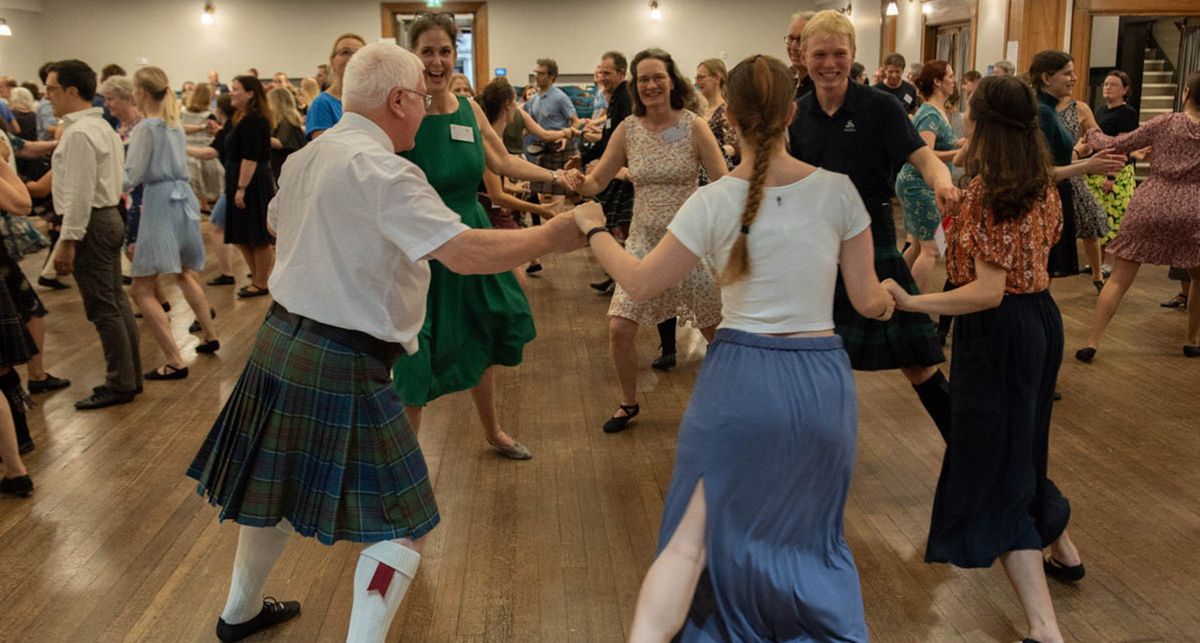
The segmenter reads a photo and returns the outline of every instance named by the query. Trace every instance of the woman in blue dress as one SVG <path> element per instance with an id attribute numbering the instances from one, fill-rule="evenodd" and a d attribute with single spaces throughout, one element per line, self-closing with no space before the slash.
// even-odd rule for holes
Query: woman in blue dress
<path id="1" fill-rule="evenodd" d="M 214 354 L 220 347 L 208 300 L 196 276 L 205 264 L 205 252 L 199 224 L 199 204 L 190 186 L 186 152 L 186 141 L 174 95 L 164 70 L 153 66 L 141 68 L 134 76 L 134 97 L 145 117 L 131 132 L 125 167 L 125 187 L 143 186 L 142 214 L 132 268 L 132 295 L 143 313 L 144 319 L 167 359 L 165 366 L 145 374 L 146 380 L 185 379 L 188 369 L 171 331 L 166 315 L 155 299 L 154 288 L 159 274 L 173 274 L 203 331 L 204 341 L 194 349 L 201 354 Z"/>
<path id="2" fill-rule="evenodd" d="M 905 231 L 911 238 L 911 244 L 903 255 L 918 288 L 925 293 L 939 253 L 935 239 L 935 234 L 943 215 L 936 207 L 934 192 L 911 163 L 905 163 L 897 177 L 895 187 L 897 196 L 903 209 Z M 948 164 L 952 161 L 958 145 L 946 108 L 946 101 L 955 90 L 955 77 L 953 69 L 944 61 L 934 60 L 925 63 L 917 80 L 917 88 L 921 95 L 923 102 L 913 118 L 915 128 L 928 147 L 932 148 L 936 156 Z"/>

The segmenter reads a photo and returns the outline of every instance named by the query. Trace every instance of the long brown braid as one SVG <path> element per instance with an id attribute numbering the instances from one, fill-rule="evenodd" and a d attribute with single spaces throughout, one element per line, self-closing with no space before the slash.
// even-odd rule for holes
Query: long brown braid
<path id="1" fill-rule="evenodd" d="M 723 286 L 737 282 L 749 275 L 748 235 L 761 207 L 771 150 L 786 131 L 788 113 L 794 97 L 794 83 L 786 65 L 774 57 L 758 55 L 747 58 L 738 64 L 729 75 L 727 103 L 727 110 L 733 117 L 743 141 L 754 146 L 754 161 L 746 199 L 741 218 L 741 229 L 718 283 Z"/>

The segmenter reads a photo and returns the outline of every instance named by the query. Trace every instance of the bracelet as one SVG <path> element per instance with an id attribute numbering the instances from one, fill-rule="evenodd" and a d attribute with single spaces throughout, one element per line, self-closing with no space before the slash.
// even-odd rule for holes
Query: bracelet
<path id="1" fill-rule="evenodd" d="M 550 183 L 554 184 L 559 182 L 559 177 L 560 175 L 558 170 L 551 170 L 551 176 Z"/>
<path id="2" fill-rule="evenodd" d="M 606 233 L 610 231 L 604 226 L 598 226 L 593 228 L 592 228 L 586 232 L 585 237 L 589 245 L 591 240 L 593 236 L 599 233 Z"/>

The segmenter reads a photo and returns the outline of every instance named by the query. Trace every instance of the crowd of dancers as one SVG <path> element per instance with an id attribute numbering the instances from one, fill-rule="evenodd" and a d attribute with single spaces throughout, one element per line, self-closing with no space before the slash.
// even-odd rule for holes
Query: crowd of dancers
<path id="1" fill-rule="evenodd" d="M 639 413 L 635 336 L 640 325 L 657 326 L 664 351 L 654 366 L 673 368 L 675 325 L 689 323 L 710 343 L 680 430 L 656 554 L 638 597 L 630 640 L 867 640 L 858 571 L 843 535 L 843 514 L 855 463 L 857 410 L 853 370 L 900 370 L 946 442 L 924 559 L 969 568 L 1002 563 L 1026 616 L 1028 641 L 1062 642 L 1046 578 L 1077 583 L 1086 569 L 1069 535 L 1070 503 L 1048 476 L 1049 430 L 1065 338 L 1050 279 L 1080 273 L 1075 241 L 1081 240 L 1100 296 L 1088 343 L 1075 356 L 1089 362 L 1141 263 L 1177 265 L 1191 277 L 1184 354 L 1200 355 L 1200 73 L 1187 80 L 1182 111 L 1138 124 L 1121 100 L 1130 82 L 1117 71 L 1105 80 L 1106 109 L 1097 114 L 1072 98 L 1076 72 L 1063 51 L 1039 52 L 1025 75 L 965 73 L 962 95 L 946 61 L 927 61 L 905 83 L 903 58 L 888 56 L 873 88 L 864 82 L 851 21 L 836 11 L 794 15 L 785 36 L 790 65 L 763 53 L 728 68 L 718 58 L 701 61 L 691 82 L 670 53 L 650 47 L 631 58 L 605 51 L 595 70 L 601 106 L 582 119 L 555 84 L 555 61 L 538 60 L 533 94 L 521 95 L 502 77 L 475 92 L 456 70 L 458 33 L 451 14 L 420 14 L 408 31 L 407 48 L 345 34 L 334 40 L 324 92 L 297 92 L 284 77 L 267 90 L 254 73 L 191 87 L 181 110 L 164 72 L 154 66 L 100 80 L 87 64 L 69 59 L 46 66 L 43 78 L 59 131 L 15 145 L 19 159 L 54 155 L 41 176 L 25 177 L 0 160 L 0 210 L 24 216 L 48 181 L 58 222 L 49 280 L 72 274 L 104 347 L 108 380 L 75 406 L 86 409 L 133 401 L 146 380 L 186 379 L 188 367 L 168 327 L 156 276 L 175 275 L 203 336 L 197 354 L 220 350 L 214 315 L 197 275 L 205 265 L 201 212 L 243 256 L 251 277 L 238 296 L 273 298 L 244 370 L 188 470 L 203 496 L 240 527 L 230 589 L 215 631 L 222 641 L 235 641 L 298 616 L 300 603 L 261 598 L 269 572 L 291 536 L 364 543 L 355 572 L 348 641 L 382 641 L 419 566 L 423 541 L 441 519 L 417 436 L 424 406 L 449 393 L 470 390 L 488 444 L 514 460 L 534 455 L 502 427 L 495 409 L 496 368 L 518 364 L 537 331 L 523 285 L 543 255 L 589 247 L 614 289 L 608 316 L 610 351 L 620 387 L 617 409 L 602 425 L 607 434 L 630 429 Z M 7 287 L 0 290 L 1 380 L 0 447 L 4 492 L 27 496 L 34 489 L 19 456 L 29 439 L 16 365 L 30 362 L 30 389 L 52 377 L 30 360 L 41 350 L 42 307 L 6 246 L 0 259 Z M 130 254 L 133 300 L 165 355 L 164 365 L 142 375 L 133 311 L 122 287 L 122 247 Z M 944 342 L 929 315 L 953 321 L 950 380 L 941 370 Z M 1151 148 L 1151 177 L 1135 189 L 1130 157 Z M 900 201 L 909 246 L 898 248 L 892 198 Z M 930 283 L 943 238 L 948 285 Z M 236 283 L 228 255 L 210 288 Z M 1104 253 L 1114 262 L 1105 283 Z M 521 226 L 526 212 L 541 225 Z"/>

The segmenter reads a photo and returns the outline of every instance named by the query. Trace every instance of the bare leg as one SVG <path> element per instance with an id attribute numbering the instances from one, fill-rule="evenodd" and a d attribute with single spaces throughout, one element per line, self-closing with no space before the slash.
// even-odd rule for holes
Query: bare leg
<path id="1" fill-rule="evenodd" d="M 907 246 L 904 250 L 902 255 L 907 266 L 911 269 L 922 251 L 922 248 L 913 235 L 909 234 L 906 237 Z"/>
<path id="2" fill-rule="evenodd" d="M 1133 283 L 1141 264 L 1118 257 L 1108 281 L 1105 285 L 1098 299 L 1091 328 L 1086 346 L 1097 349 L 1107 327 L 1118 308 L 1121 300 Z"/>
<path id="3" fill-rule="evenodd" d="M 914 385 L 918 385 L 925 382 L 937 372 L 937 367 L 902 367 L 899 371 Z"/>
<path id="4" fill-rule="evenodd" d="M 1080 242 L 1091 267 L 1092 281 L 1103 281 L 1102 266 L 1102 253 L 1099 239 L 1081 239 Z"/>
<path id="5" fill-rule="evenodd" d="M 495 396 L 495 366 L 485 369 L 479 385 L 470 390 L 471 395 L 479 418 L 484 430 L 486 442 L 495 446 L 512 447 L 515 441 L 501 427 L 496 417 L 494 400 Z"/>
<path id="6" fill-rule="evenodd" d="M 257 283 L 257 276 L 254 271 L 255 271 L 254 251 L 253 247 L 240 244 L 235 244 L 235 246 L 241 254 L 251 274 L 251 283 Z"/>
<path id="7" fill-rule="evenodd" d="M 1188 269 L 1190 280 L 1190 294 L 1188 298 L 1188 323 L 1185 344 L 1192 346 L 1200 346 L 1200 267 Z"/>
<path id="8" fill-rule="evenodd" d="M 253 274 L 253 284 L 259 288 L 265 290 L 268 286 L 268 281 L 273 268 L 274 256 L 272 246 L 268 245 L 258 246 L 253 248 L 254 267 Z"/>
<path id="9" fill-rule="evenodd" d="M 143 319 L 160 347 L 169 365 L 178 369 L 186 366 L 178 347 L 170 330 L 166 314 L 158 303 L 155 293 L 155 283 L 157 279 L 157 275 L 145 277 L 135 277 L 131 292 L 143 316 Z"/>
<path id="10" fill-rule="evenodd" d="M 0 395 L 0 457 L 3 461 L 3 477 L 12 478 L 27 475 L 27 470 L 20 457 L 14 422 L 12 416 L 11 409 L 4 395 Z M 0 374 L 7 373 L 8 368 L 2 368 Z"/>
<path id="11" fill-rule="evenodd" d="M 610 352 L 618 377 L 621 389 L 621 405 L 632 406 L 637 404 L 637 358 L 635 341 L 638 325 L 635 321 L 617 317 L 611 317 L 609 326 Z M 626 414 L 622 411 L 618 411 L 618 417 Z"/>
<path id="12" fill-rule="evenodd" d="M 205 342 L 219 339 L 211 315 L 211 306 L 194 272 L 185 270 L 177 276 L 177 282 L 203 331 Z"/>
<path id="13" fill-rule="evenodd" d="M 1029 637 L 1041 643 L 1061 643 L 1063 639 L 1059 629 L 1044 574 L 1041 553 L 1036 550 L 1017 550 L 1000 555 L 1000 560 L 1024 610 L 1029 628 Z"/>
<path id="14" fill-rule="evenodd" d="M 221 275 L 226 275 L 233 276 L 232 257 L 232 249 L 231 244 L 226 244 L 224 240 L 224 229 L 213 225 L 212 230 L 212 240 L 215 246 L 218 263 L 218 267 Z"/>
<path id="15" fill-rule="evenodd" d="M 1067 566 L 1076 566 L 1082 563 L 1081 557 L 1077 548 L 1071 539 L 1068 531 L 1064 529 L 1063 533 L 1050 546 L 1050 551 L 1053 558 L 1057 561 Z"/>
<path id="16" fill-rule="evenodd" d="M 646 574 L 639 593 L 629 643 L 656 643 L 669 641 L 682 627 L 700 576 L 706 565 L 706 506 L 702 480 L 697 486 L 681 520 L 667 545 L 655 560 Z"/>
<path id="17" fill-rule="evenodd" d="M 925 241 L 919 241 L 919 254 L 911 266 L 911 272 L 917 287 L 920 292 L 927 292 L 926 288 L 929 280 L 936 266 L 936 261 L 939 255 L 935 240 Z"/>
<path id="18" fill-rule="evenodd" d="M 48 376 L 44 368 L 44 353 L 45 321 L 44 317 L 31 316 L 25 325 L 38 351 L 36 355 L 32 356 L 27 364 L 27 379 L 31 381 L 45 380 Z"/>

